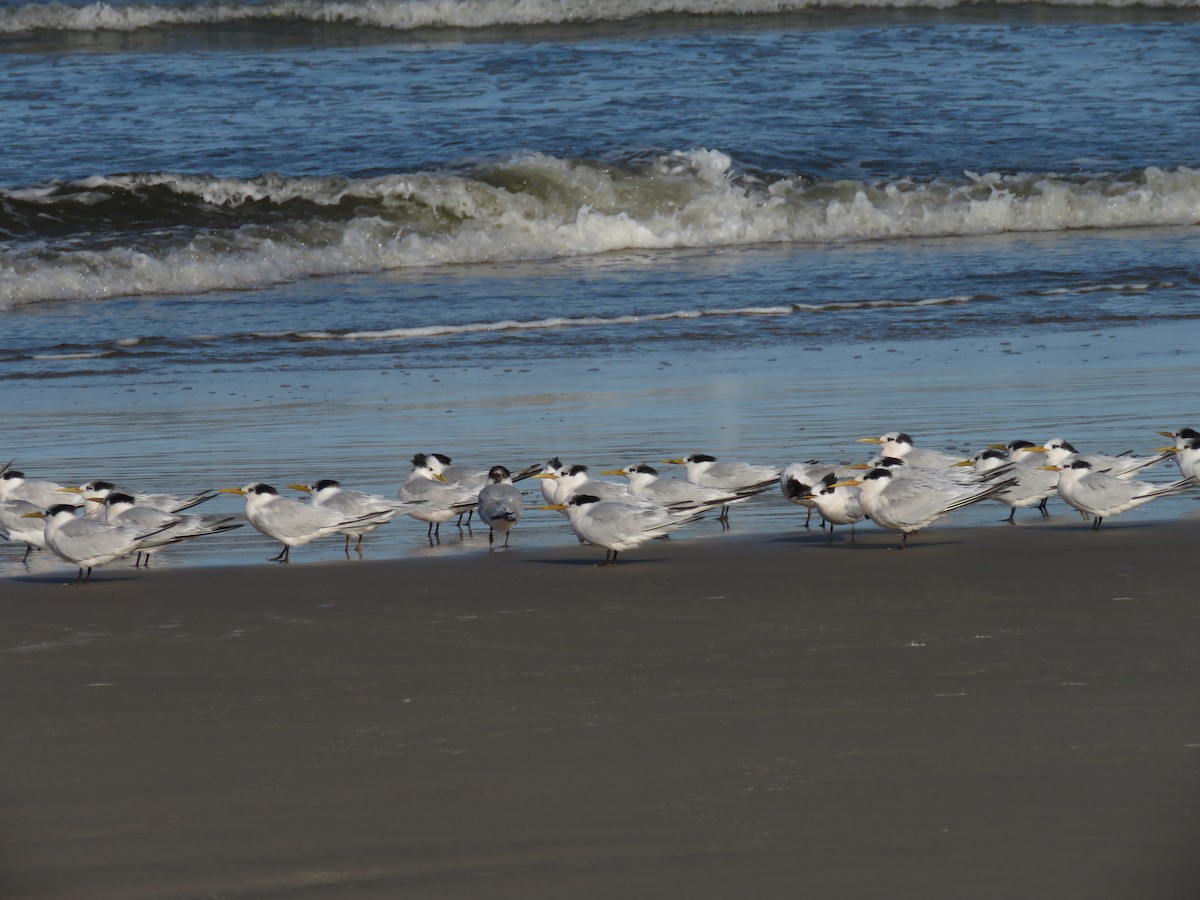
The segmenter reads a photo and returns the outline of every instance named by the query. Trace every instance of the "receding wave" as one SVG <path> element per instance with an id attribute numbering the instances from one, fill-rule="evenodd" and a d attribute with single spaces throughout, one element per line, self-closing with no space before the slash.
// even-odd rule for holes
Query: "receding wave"
<path id="1" fill-rule="evenodd" d="M 738 172 L 729 157 L 713 149 L 640 155 L 617 162 L 561 159 L 533 152 L 459 171 L 420 172 L 371 178 L 266 176 L 247 180 L 161 173 L 103 177 L 0 191 L 0 303 L 248 289 L 316 276 L 441 266 L 588 256 L 614 251 L 713 248 L 773 242 L 835 242 L 982 235 L 999 233 L 1190 225 L 1200 223 L 1200 171 L 1182 167 L 1084 176 L 1051 174 L 966 174 L 955 179 L 817 180 L 798 174 L 767 177 Z"/>
<path id="2" fill-rule="evenodd" d="M 33 3 L 0 10 L 0 33 L 16 33 L 40 30 L 75 31 L 126 31 L 167 26 L 211 25 L 251 21 L 289 21 L 351 25 L 402 31 L 431 28 L 476 29 L 503 26 L 535 26 L 627 20 L 669 14 L 695 16 L 780 14 L 815 9 L 936 9 L 996 5 L 1025 5 L 1032 0 L 805 0 L 520 0 L 345 0 L 336 3 L 313 0 L 279 0 L 275 2 L 212 2 L 175 4 L 107 3 L 101 2 L 78 5 L 58 3 Z M 1196 0 L 1038 0 L 1043 5 L 1066 7 L 1188 9 L 1196 7 Z"/>

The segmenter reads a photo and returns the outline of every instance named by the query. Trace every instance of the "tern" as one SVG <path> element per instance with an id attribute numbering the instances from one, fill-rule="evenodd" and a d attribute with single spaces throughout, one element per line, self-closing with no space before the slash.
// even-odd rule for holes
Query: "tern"
<path id="1" fill-rule="evenodd" d="M 523 500 L 520 490 L 514 486 L 511 472 L 503 465 L 495 465 L 488 471 L 488 483 L 479 491 L 477 508 L 480 516 L 489 526 L 489 547 L 494 543 L 494 536 L 497 531 L 504 534 L 504 547 L 508 546 L 510 533 L 519 521 L 523 510 Z"/>
<path id="2" fill-rule="evenodd" d="M 904 458 L 910 465 L 936 469 L 947 469 L 961 460 L 961 456 L 915 447 L 913 439 L 908 433 L 892 431 L 875 438 L 862 438 L 857 442 L 876 444 L 881 447 L 881 455 L 887 457 Z"/>
<path id="3" fill-rule="evenodd" d="M 627 477 L 630 495 L 678 510 L 710 508 L 736 502 L 744 498 L 720 489 L 703 487 L 681 479 L 662 477 L 656 469 L 644 462 L 617 469 L 603 471 L 603 475 Z"/>
<path id="4" fill-rule="evenodd" d="M 146 532 L 157 530 L 156 534 L 139 545 L 134 567 L 149 566 L 151 554 L 160 548 L 186 539 L 225 532 L 242 527 L 240 523 L 234 524 L 234 516 L 210 515 L 181 515 L 140 502 L 134 496 L 119 492 L 111 492 L 103 499 L 104 513 L 104 522 L 111 525 L 127 525 Z M 94 503 L 98 498 L 90 497 L 86 499 Z"/>
<path id="5" fill-rule="evenodd" d="M 117 492 L 133 497 L 136 503 L 141 506 L 150 507 L 170 513 L 179 513 L 219 496 L 219 492 L 211 490 L 202 491 L 187 498 L 182 498 L 172 494 L 137 492 L 119 487 L 111 481 L 95 479 L 75 487 L 60 487 L 59 492 L 80 496 L 83 500 L 85 518 L 103 520 L 107 513 L 105 505 L 106 498 L 113 493 Z M 61 498 L 58 502 L 71 502 Z"/>
<path id="6" fill-rule="evenodd" d="M 565 506 L 573 495 L 584 493 L 606 500 L 619 500 L 627 502 L 650 502 L 643 499 L 634 497 L 628 485 L 607 481 L 599 481 L 590 477 L 588 465 L 564 465 L 556 470 L 544 472 L 533 477 L 544 482 L 550 482 L 552 486 L 548 500 L 552 504 Z"/>
<path id="7" fill-rule="evenodd" d="M 1186 477 L 1191 477 L 1200 481 L 1200 437 L 1183 439 L 1176 448 L 1167 448 L 1175 457 L 1182 475 Z"/>
<path id="8" fill-rule="evenodd" d="M 348 527 L 375 520 L 379 514 L 348 518 L 337 510 L 318 507 L 279 495 L 276 489 L 268 484 L 257 482 L 238 488 L 222 488 L 219 492 L 240 495 L 245 498 L 245 515 L 252 526 L 261 533 L 282 543 L 284 548 L 271 561 L 286 563 L 290 561 L 290 549 L 294 546 L 302 546 L 318 538 L 340 533 Z"/>
<path id="9" fill-rule="evenodd" d="M 696 485 L 724 490 L 732 494 L 742 495 L 741 500 L 769 489 L 780 481 L 780 470 L 774 466 L 757 465 L 739 461 L 721 462 L 715 457 L 707 454 L 694 453 L 685 457 L 668 459 L 664 463 L 684 466 L 686 470 L 686 480 Z M 729 504 L 723 504 L 719 519 L 727 523 L 729 516 Z"/>
<path id="10" fill-rule="evenodd" d="M 779 487 L 785 499 L 806 509 L 807 513 L 804 527 L 809 529 L 812 512 L 818 508 L 813 496 L 814 490 L 830 473 L 835 475 L 834 481 L 849 479 L 855 476 L 855 471 L 851 466 L 823 463 L 811 460 L 804 462 L 794 462 L 785 466 L 780 476 Z"/>
<path id="11" fill-rule="evenodd" d="M 1062 467 L 1072 460 L 1081 459 L 1088 462 L 1095 471 L 1107 473 L 1119 478 L 1130 478 L 1138 471 L 1168 458 L 1170 454 L 1162 453 L 1154 456 L 1138 457 L 1127 455 L 1084 454 L 1079 452 L 1071 443 L 1061 438 L 1053 438 L 1042 445 L 1045 451 L 1045 464 Z"/>
<path id="12" fill-rule="evenodd" d="M 1190 477 L 1165 485 L 1119 477 L 1108 472 L 1097 470 L 1089 460 L 1076 458 L 1061 465 L 1048 465 L 1046 469 L 1058 472 L 1058 492 L 1065 502 L 1087 516 L 1093 517 L 1092 530 L 1098 530 L 1103 520 L 1161 497 L 1177 494 L 1195 486 L 1196 478 Z"/>
<path id="13" fill-rule="evenodd" d="M 886 468 L 875 468 L 861 479 L 852 479 L 845 484 L 861 486 L 860 502 L 865 513 L 874 523 L 885 529 L 903 533 L 902 541 L 895 549 L 903 549 L 910 534 L 916 533 L 957 509 L 992 498 L 1015 483 L 1016 479 L 1006 478 L 986 486 L 958 484 L 950 479 L 932 476 L 927 473 L 905 474 Z"/>
<path id="14" fill-rule="evenodd" d="M 412 459 L 412 469 L 399 491 L 399 499 L 407 501 L 422 501 L 405 514 L 428 523 L 427 536 L 432 540 L 440 536 L 440 525 L 455 517 L 473 510 L 478 502 L 478 487 L 447 484 L 445 477 L 435 472 L 433 466 L 426 454 L 416 453 Z"/>
<path id="15" fill-rule="evenodd" d="M 71 501 L 62 496 L 63 486 L 55 482 L 31 480 L 27 480 L 23 472 L 7 468 L 0 475 L 0 500 L 22 500 L 33 504 L 44 510 L 56 505 L 67 505 L 78 506 L 82 504 L 82 500 Z"/>
<path id="16" fill-rule="evenodd" d="M 851 544 L 856 542 L 855 525 L 867 517 L 861 502 L 861 487 L 855 479 L 839 480 L 836 472 L 831 471 L 825 474 L 809 491 L 808 498 L 814 505 L 826 522 L 830 525 L 828 542 L 832 543 L 834 535 L 834 525 L 851 525 Z"/>
<path id="17" fill-rule="evenodd" d="M 1189 427 L 1185 427 L 1176 432 L 1160 431 L 1156 433 L 1171 438 L 1175 441 L 1174 446 L 1161 448 L 1161 452 L 1172 455 L 1180 469 L 1182 475 L 1186 476 L 1197 473 L 1185 470 L 1185 455 L 1181 452 L 1188 448 L 1188 441 L 1195 441 L 1200 442 L 1200 432 Z"/>
<path id="18" fill-rule="evenodd" d="M 26 562 L 32 549 L 45 549 L 45 529 L 44 522 L 35 520 L 37 517 L 28 514 L 41 512 L 41 508 L 34 504 L 24 500 L 2 500 L 0 504 L 0 534 L 7 540 L 16 543 L 24 543 L 26 548 L 22 563 Z"/>
<path id="19" fill-rule="evenodd" d="M 976 474 L 986 474 L 1003 472 L 1010 474 L 1017 479 L 1017 483 L 993 498 L 1010 506 L 1010 514 L 1004 521 L 1014 523 L 1017 508 L 1037 507 L 1044 516 L 1048 515 L 1046 508 L 1047 500 L 1057 492 L 1058 476 L 1039 465 L 1034 465 L 1022 459 L 1014 462 L 1010 451 L 988 447 L 958 465 L 971 466 Z"/>
<path id="20" fill-rule="evenodd" d="M 163 529 L 145 530 L 129 525 L 113 525 L 77 516 L 78 507 L 67 504 L 56 504 L 45 510 L 27 513 L 26 517 L 45 519 L 45 546 L 62 559 L 77 566 L 79 570 L 75 583 L 88 584 L 94 568 L 137 551 L 148 541 L 156 537 Z"/>
<path id="21" fill-rule="evenodd" d="M 345 536 L 344 551 L 349 553 L 351 537 L 358 538 L 354 550 L 360 553 L 364 536 L 387 523 L 419 506 L 423 501 L 394 500 L 360 491 L 346 489 L 335 479 L 322 479 L 310 484 L 290 484 L 290 488 L 309 495 L 311 507 L 336 510 L 346 520 L 354 520 L 355 524 L 348 525 L 341 531 Z"/>
<path id="22" fill-rule="evenodd" d="M 697 510 L 676 512 L 654 504 L 607 500 L 588 494 L 576 494 L 565 504 L 552 504 L 541 508 L 560 510 L 566 513 L 572 529 L 580 540 L 606 549 L 605 566 L 615 565 L 619 552 L 635 548 L 649 540 L 667 535 L 672 530 L 687 524 L 700 517 L 702 512 Z"/>

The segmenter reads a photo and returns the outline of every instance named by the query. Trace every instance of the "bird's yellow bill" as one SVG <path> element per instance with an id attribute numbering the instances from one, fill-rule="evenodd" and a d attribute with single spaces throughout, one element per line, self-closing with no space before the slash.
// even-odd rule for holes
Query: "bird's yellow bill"
<path id="1" fill-rule="evenodd" d="M 84 490 L 79 487 L 59 487 L 54 492 L 58 492 L 74 494 L 83 494 Z"/>
<path id="2" fill-rule="evenodd" d="M 1158 448 L 1153 452 L 1173 454 L 1179 452 L 1179 448 L 1172 446 L 1168 447 Z"/>
<path id="3" fill-rule="evenodd" d="M 880 438 L 876 437 L 872 437 L 866 438 L 859 439 L 855 442 L 862 443 L 867 443 L 880 445 L 884 442 Z"/>
<path id="4" fill-rule="evenodd" d="M 556 480 L 559 476 L 554 472 L 546 472 L 533 476 L 533 478 L 546 480 L 544 479 Z"/>
<path id="5" fill-rule="evenodd" d="M 966 467 L 973 466 L 976 460 L 968 458 L 955 463 L 950 467 Z"/>
<path id="6" fill-rule="evenodd" d="M 623 476 L 627 474 L 623 469 L 614 469 L 601 472 L 600 474 L 607 476 Z"/>
<path id="7" fill-rule="evenodd" d="M 307 485 L 294 484 L 290 484 L 287 486 L 291 489 L 299 491 L 307 494 L 311 494 L 312 490 L 311 486 Z"/>
<path id="8" fill-rule="evenodd" d="M 240 495 L 244 496 L 246 492 L 241 488 L 223 488 L 218 490 L 219 493 L 223 493 Z"/>
<path id="9" fill-rule="evenodd" d="M 45 514 L 41 511 L 34 511 L 22 515 L 21 518 L 36 518 L 45 519 Z"/>
<path id="10" fill-rule="evenodd" d="M 1057 472 L 1062 471 L 1062 467 L 1055 465 L 1048 464 L 1037 467 L 1042 470 L 1053 471 Z"/>
<path id="11" fill-rule="evenodd" d="M 540 510 L 547 510 L 564 511 L 568 508 L 563 504 L 551 504 L 539 507 Z"/>

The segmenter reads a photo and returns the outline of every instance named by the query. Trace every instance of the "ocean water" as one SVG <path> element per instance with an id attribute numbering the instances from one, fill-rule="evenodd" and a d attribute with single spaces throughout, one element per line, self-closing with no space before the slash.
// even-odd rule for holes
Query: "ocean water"
<path id="1" fill-rule="evenodd" d="M 697 451 L 779 465 L 798 459 L 866 459 L 858 438 L 900 428 L 924 445 L 970 453 L 989 442 L 1064 436 L 1085 450 L 1147 452 L 1162 443 L 1153 431 L 1198 425 L 1194 358 L 1200 331 L 1200 6 L 1196 3 L 994 3 L 543 0 L 526 2 L 16 3 L 0 1 L 0 368 L 6 405 L 0 457 L 33 476 L 74 484 L 96 476 L 155 491 L 338 478 L 348 486 L 394 495 L 415 452 L 443 451 L 461 462 L 515 467 L 557 456 L 598 470 Z M 486 551 L 486 534 L 449 531 L 431 548 L 422 523 L 402 519 L 368 540 L 368 557 Z M 275 549 L 248 529 L 163 553 L 163 566 L 260 562 Z M 731 531 L 780 540 L 802 535 L 800 513 L 773 494 L 736 510 Z M 530 511 L 513 536 L 514 547 L 574 541 L 557 513 Z M 1116 526 L 1197 513 L 1194 498 L 1160 501 L 1108 524 Z M 23 575 L 19 548 L 0 546 L 0 575 Z M 337 540 L 298 550 L 299 560 L 339 559 Z M 1027 527 L 1078 527 L 1062 510 Z M 717 541 L 727 532 L 705 521 L 686 533 Z M 969 510 L 951 522 L 995 519 L 996 506 Z"/>

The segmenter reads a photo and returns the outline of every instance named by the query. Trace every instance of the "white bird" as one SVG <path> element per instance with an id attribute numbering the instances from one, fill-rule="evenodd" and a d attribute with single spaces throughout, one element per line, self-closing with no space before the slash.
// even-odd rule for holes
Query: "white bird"
<path id="1" fill-rule="evenodd" d="M 1136 457 L 1129 455 L 1114 456 L 1102 454 L 1082 454 L 1071 444 L 1063 438 L 1053 438 L 1043 444 L 1046 465 L 1063 467 L 1070 461 L 1081 459 L 1089 463 L 1095 471 L 1107 473 L 1119 478 L 1130 478 L 1139 470 L 1169 458 L 1169 454 L 1161 453 L 1154 456 Z"/>
<path id="2" fill-rule="evenodd" d="M 493 544 L 495 532 L 499 531 L 504 534 L 504 547 L 508 546 L 510 533 L 519 521 L 523 510 L 523 500 L 520 490 L 513 485 L 512 476 L 509 470 L 501 465 L 495 465 L 488 472 L 488 483 L 479 491 L 477 508 L 481 519 L 489 525 L 489 546 Z"/>
<path id="3" fill-rule="evenodd" d="M 615 500 L 605 500 L 590 494 L 576 494 L 565 504 L 552 504 L 542 508 L 565 511 L 572 529 L 580 540 L 606 548 L 605 566 L 614 566 L 619 552 L 637 547 L 649 540 L 667 535 L 672 530 L 689 523 L 700 517 L 702 511 L 675 512 L 655 504 L 637 503 Z"/>
<path id="4" fill-rule="evenodd" d="M 173 494 L 138 492 L 119 487 L 111 481 L 95 478 L 76 487 L 71 486 L 58 488 L 60 492 L 79 496 L 83 499 L 84 514 L 86 518 L 103 520 L 107 514 L 105 502 L 107 497 L 115 492 L 133 497 L 136 505 L 149 507 L 171 513 L 179 513 L 219 496 L 219 492 L 211 490 L 202 491 L 187 498 L 182 498 Z M 55 502 L 70 502 L 63 498 Z"/>
<path id="5" fill-rule="evenodd" d="M 533 478 L 539 481 L 541 492 L 547 504 L 553 504 L 556 490 L 556 479 L 544 477 L 556 472 L 565 467 L 558 456 L 549 459 L 544 465 L 534 467 Z"/>
<path id="6" fill-rule="evenodd" d="M 348 518 L 336 510 L 323 508 L 279 495 L 275 488 L 267 483 L 255 482 L 240 488 L 222 488 L 219 492 L 240 495 L 245 498 L 245 514 L 251 525 L 259 532 L 282 543 L 284 548 L 271 561 L 286 563 L 290 561 L 290 549 L 294 546 L 302 546 L 318 538 L 340 533 L 346 528 L 374 520 L 378 513 L 356 518 Z"/>
<path id="7" fill-rule="evenodd" d="M 428 464 L 433 472 L 443 477 L 452 486 L 470 487 L 476 494 L 490 483 L 491 470 L 465 465 L 453 465 L 451 457 L 440 453 L 430 453 L 425 455 Z M 541 466 L 535 464 L 516 474 L 510 474 L 511 481 L 515 482 L 528 478 L 541 471 Z M 474 512 L 474 508 L 466 511 L 468 524 Z"/>
<path id="8" fill-rule="evenodd" d="M 738 501 L 741 497 L 723 490 L 699 486 L 685 480 L 660 476 L 659 471 L 644 462 L 617 469 L 603 471 L 603 475 L 627 477 L 628 491 L 632 496 L 677 510 L 694 509 L 707 509 Z"/>
<path id="9" fill-rule="evenodd" d="M 806 509 L 807 513 L 804 528 L 810 527 L 811 515 L 817 506 L 813 498 L 814 489 L 829 474 L 835 474 L 835 481 L 844 480 L 854 477 L 855 471 L 851 466 L 823 463 L 813 460 L 805 462 L 793 462 L 784 467 L 780 475 L 779 486 L 785 499 Z"/>
<path id="10" fill-rule="evenodd" d="M 863 438 L 858 440 L 859 443 L 870 443 L 880 445 L 880 456 L 903 458 L 911 465 L 935 469 L 947 469 L 961 460 L 961 456 L 915 447 L 913 438 L 905 432 L 892 431 L 875 438 Z"/>
<path id="11" fill-rule="evenodd" d="M 1181 474 L 1185 477 L 1191 477 L 1200 481 L 1200 437 L 1183 439 L 1178 446 L 1171 449 L 1177 460 Z"/>
<path id="12" fill-rule="evenodd" d="M 412 469 L 399 491 L 399 499 L 407 501 L 422 501 L 405 514 L 428 523 L 427 535 L 431 541 L 440 536 L 440 525 L 459 515 L 474 509 L 478 501 L 478 489 L 467 485 L 449 485 L 443 476 L 435 472 L 426 454 L 418 453 L 412 459 Z"/>
<path id="13" fill-rule="evenodd" d="M 876 468 L 861 479 L 854 479 L 846 483 L 861 486 L 860 502 L 864 511 L 873 522 L 883 528 L 903 533 L 902 541 L 896 549 L 903 549 L 909 535 L 920 531 L 929 525 L 956 510 L 971 504 L 990 499 L 1015 483 L 1015 479 L 1004 479 L 986 486 L 958 484 L 949 479 L 930 475 L 926 473 L 908 474 L 885 468 Z"/>
<path id="14" fill-rule="evenodd" d="M 976 474 L 1008 474 L 1017 479 L 1017 483 L 993 498 L 1010 506 L 1010 514 L 1005 521 L 1014 522 L 1016 509 L 1036 506 L 1046 516 L 1046 503 L 1057 491 L 1058 476 L 1048 471 L 1041 464 L 1035 465 L 1025 461 L 1034 453 L 1042 450 L 1027 442 L 1013 442 L 1007 450 L 990 447 L 976 454 L 972 459 L 965 461 L 959 465 L 971 465 Z M 1028 444 L 1028 448 L 1020 447 L 1013 451 L 1014 444 Z"/>
<path id="15" fill-rule="evenodd" d="M 128 525 L 113 525 L 77 516 L 78 508 L 69 504 L 56 504 L 45 510 L 27 513 L 29 518 L 40 518 L 45 520 L 44 540 L 47 548 L 64 560 L 79 567 L 76 583 L 89 583 L 94 568 L 139 550 L 143 544 L 157 536 L 161 529 L 147 531 Z"/>
<path id="16" fill-rule="evenodd" d="M 55 505 L 66 505 L 77 506 L 82 504 L 81 500 L 72 501 L 62 496 L 63 486 L 55 482 L 32 480 L 27 480 L 23 472 L 7 468 L 0 475 L 0 500 L 21 500 L 32 503 L 44 510 Z"/>
<path id="17" fill-rule="evenodd" d="M 1108 472 L 1098 470 L 1086 459 L 1075 458 L 1062 465 L 1047 465 L 1048 469 L 1058 472 L 1058 492 L 1065 502 L 1086 515 L 1093 516 L 1092 530 L 1098 530 L 1104 518 L 1111 517 L 1160 497 L 1181 493 L 1195 486 L 1197 479 L 1190 477 L 1165 485 L 1119 477 Z"/>
<path id="18" fill-rule="evenodd" d="M 1188 449 L 1188 441 L 1195 441 L 1200 442 L 1200 432 L 1187 426 L 1177 432 L 1159 431 L 1158 434 L 1174 439 L 1173 447 L 1161 448 L 1161 452 L 1172 455 L 1180 470 L 1182 475 L 1187 476 L 1196 473 L 1185 470 L 1185 456 L 1181 451 Z"/>
<path id="19" fill-rule="evenodd" d="M 588 465 L 565 465 L 556 470 L 540 473 L 533 477 L 544 482 L 549 481 L 552 485 L 549 501 L 552 504 L 565 506 L 574 495 L 584 493 L 606 500 L 620 500 L 626 502 L 650 502 L 633 496 L 627 485 L 608 481 L 600 481 L 590 477 Z"/>
<path id="20" fill-rule="evenodd" d="M 851 525 L 851 544 L 856 542 L 855 525 L 867 517 L 861 502 L 861 488 L 856 479 L 839 480 L 836 472 L 829 472 L 810 488 L 809 497 L 825 521 L 830 524 L 829 542 L 833 541 L 834 525 Z"/>
<path id="21" fill-rule="evenodd" d="M 780 470 L 775 466 L 757 465 L 739 461 L 719 462 L 716 457 L 706 454 L 694 453 L 686 457 L 667 459 L 665 463 L 685 466 L 687 480 L 696 485 L 724 490 L 732 494 L 741 495 L 739 502 L 768 489 L 780 481 Z M 724 504 L 719 517 L 720 521 L 729 521 L 729 504 Z"/>
<path id="22" fill-rule="evenodd" d="M 344 551 L 349 553 L 350 537 L 357 537 L 355 552 L 361 552 L 363 537 L 387 523 L 419 506 L 423 501 L 391 499 L 361 491 L 346 489 L 335 479 L 322 479 L 310 484 L 290 484 L 289 488 L 309 494 L 311 506 L 335 510 L 348 520 L 354 520 L 355 524 L 348 525 L 341 531 L 345 536 Z"/>
<path id="23" fill-rule="evenodd" d="M 182 515 L 141 503 L 134 496 L 120 492 L 109 492 L 103 502 L 105 512 L 103 521 L 108 524 L 130 526 L 145 532 L 157 530 L 155 536 L 147 539 L 138 548 L 135 567 L 149 566 L 151 554 L 161 547 L 191 538 L 221 533 L 243 527 L 240 523 L 234 524 L 234 516 L 210 515 Z"/>
<path id="24" fill-rule="evenodd" d="M 45 549 L 45 523 L 28 514 L 41 512 L 41 507 L 24 500 L 0 500 L 0 534 L 7 540 L 16 543 L 24 543 L 26 548 L 22 563 L 27 560 L 32 549 Z"/>

